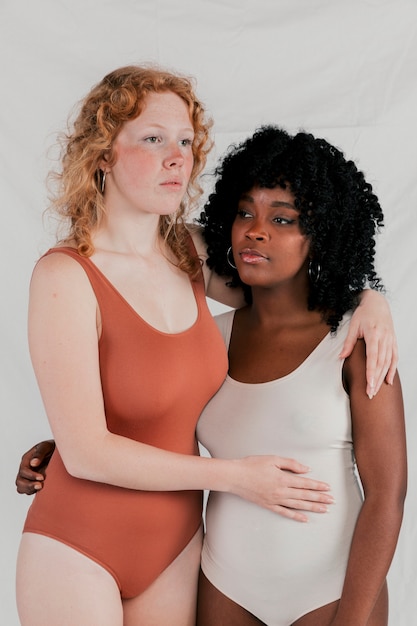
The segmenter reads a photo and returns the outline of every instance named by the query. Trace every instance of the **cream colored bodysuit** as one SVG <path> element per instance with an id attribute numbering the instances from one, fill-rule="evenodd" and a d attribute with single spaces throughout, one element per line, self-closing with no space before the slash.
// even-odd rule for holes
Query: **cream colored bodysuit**
<path id="1" fill-rule="evenodd" d="M 329 482 L 335 501 L 327 514 L 309 513 L 310 523 L 295 522 L 233 495 L 218 492 L 210 494 L 207 509 L 207 529 L 202 555 L 202 568 L 206 576 L 216 588 L 270 626 L 288 626 L 303 615 L 340 597 L 353 533 L 362 502 L 362 492 L 355 472 L 349 399 L 342 385 L 342 361 L 338 356 L 347 333 L 350 316 L 345 316 L 335 336 L 328 334 L 300 366 L 288 375 L 274 381 L 257 384 L 241 383 L 229 377 L 204 410 L 197 427 L 198 438 L 213 457 L 238 458 L 250 455 L 271 454 L 294 458 L 311 467 L 310 477 Z M 234 318 L 234 311 L 219 316 L 216 320 L 228 347 Z"/>

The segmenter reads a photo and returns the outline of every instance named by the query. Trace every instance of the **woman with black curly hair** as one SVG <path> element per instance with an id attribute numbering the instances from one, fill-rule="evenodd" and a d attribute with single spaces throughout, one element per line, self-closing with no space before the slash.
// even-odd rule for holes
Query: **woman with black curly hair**
<path id="1" fill-rule="evenodd" d="M 406 454 L 402 396 L 398 376 L 371 401 L 365 391 L 365 347 L 361 340 L 344 362 L 339 355 L 358 295 L 367 283 L 378 290 L 383 289 L 374 268 L 375 233 L 384 218 L 377 198 L 356 165 L 330 144 L 302 131 L 293 136 L 276 127 L 266 126 L 229 152 L 217 170 L 218 181 L 201 217 L 208 249 L 208 265 L 221 275 L 232 275 L 231 286 L 243 286 L 248 306 L 219 316 L 217 321 L 229 351 L 229 376 L 205 409 L 198 423 L 198 438 L 214 457 L 229 458 L 278 453 L 303 459 L 315 475 L 330 482 L 335 500 L 326 516 L 312 514 L 308 524 L 298 524 L 226 493 L 211 493 L 208 503 L 206 536 L 202 554 L 198 617 L 198 626 L 266 624 L 270 626 L 385 626 L 388 612 L 386 578 L 399 534 L 406 488 Z"/>
<path id="2" fill-rule="evenodd" d="M 53 206 L 68 224 L 67 236 L 37 262 L 31 282 L 29 333 L 32 359 L 57 447 L 48 469 L 48 487 L 43 490 L 45 469 L 54 447 L 53 441 L 38 445 L 24 456 L 17 481 L 19 491 L 38 493 L 27 516 L 19 552 L 17 572 L 17 595 L 21 624 L 129 624 L 139 623 L 194 625 L 202 533 L 202 489 L 227 490 L 293 520 L 304 520 L 306 511 L 322 512 L 327 499 L 328 484 L 303 476 L 307 468 L 292 459 L 272 456 L 231 460 L 200 458 L 194 431 L 201 410 L 222 383 L 228 367 L 225 345 L 207 309 L 205 295 L 237 307 L 244 303 L 241 291 L 228 289 L 225 281 L 201 262 L 207 254 L 199 232 L 184 222 L 199 193 L 198 177 L 204 167 L 211 142 L 209 138 L 210 123 L 189 79 L 153 67 L 130 66 L 110 72 L 87 95 L 63 142 L 63 156 Z M 367 379 L 371 394 L 376 392 L 388 368 L 388 381 L 393 375 L 396 357 L 392 332 L 383 338 L 388 316 L 378 311 L 379 294 L 372 294 L 371 301 L 355 319 L 344 349 L 350 352 L 358 335 L 368 337 L 371 357 Z"/>

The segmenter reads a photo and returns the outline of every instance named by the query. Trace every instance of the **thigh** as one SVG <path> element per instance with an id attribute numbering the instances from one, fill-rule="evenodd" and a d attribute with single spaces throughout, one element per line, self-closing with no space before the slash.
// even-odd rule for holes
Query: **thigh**
<path id="1" fill-rule="evenodd" d="M 336 601 L 324 606 L 305 615 L 291 625 L 294 626 L 326 626 L 331 625 L 331 623 L 336 614 L 338 606 L 338 601 Z M 381 591 L 377 601 L 367 623 L 368 626 L 387 626 L 388 622 L 388 594 L 386 582 Z"/>
<path id="2" fill-rule="evenodd" d="M 198 593 L 197 612 L 197 626 L 261 626 L 265 624 L 258 619 L 245 609 L 220 592 L 217 588 L 212 585 L 200 570 Z"/>
<path id="3" fill-rule="evenodd" d="M 140 625 L 155 626 L 195 626 L 197 588 L 203 533 L 202 526 L 187 546 L 173 562 L 140 596 L 123 601 L 124 621 L 124 626 L 136 626 Z"/>
<path id="4" fill-rule="evenodd" d="M 336 614 L 339 602 L 338 599 L 337 601 L 330 603 L 310 612 L 303 616 L 292 624 L 292 626 L 329 626 Z"/>
<path id="5" fill-rule="evenodd" d="M 22 626 L 75 626 L 122 626 L 123 622 L 122 604 L 118 587 L 113 577 L 102 567 L 81 553 L 58 541 L 45 536 L 33 533 L 23 533 L 18 555 L 16 587 L 18 612 Z"/>

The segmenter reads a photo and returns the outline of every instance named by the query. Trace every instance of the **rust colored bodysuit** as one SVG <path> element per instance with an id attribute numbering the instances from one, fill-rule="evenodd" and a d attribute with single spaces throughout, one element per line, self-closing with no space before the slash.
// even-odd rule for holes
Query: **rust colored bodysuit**
<path id="1" fill-rule="evenodd" d="M 195 433 L 196 422 L 205 405 L 221 385 L 227 372 L 227 357 L 224 343 L 206 304 L 203 277 L 191 282 L 198 307 L 198 318 L 191 328 L 176 334 L 168 334 L 157 330 L 143 320 L 91 261 L 70 248 L 54 248 L 46 254 L 59 252 L 71 256 L 84 268 L 97 298 L 102 320 L 102 332 L 99 342 L 100 370 L 108 429 L 114 433 L 167 450 L 190 455 L 198 455 Z M 143 592 L 182 551 L 201 525 L 202 493 L 197 491 L 154 492 L 133 490 L 75 478 L 66 471 L 57 449 L 50 462 L 45 488 L 36 495 L 27 515 L 24 531 L 42 534 L 60 541 L 83 553 L 109 571 L 116 580 L 123 598 L 135 597 Z"/>

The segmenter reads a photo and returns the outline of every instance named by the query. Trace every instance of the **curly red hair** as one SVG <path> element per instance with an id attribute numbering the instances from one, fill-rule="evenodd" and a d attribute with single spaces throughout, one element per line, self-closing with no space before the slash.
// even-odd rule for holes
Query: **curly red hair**
<path id="1" fill-rule="evenodd" d="M 151 65 L 139 66 L 132 65 L 120 68 L 106 75 L 85 97 L 71 131 L 61 137 L 62 149 L 62 171 L 52 173 L 51 177 L 58 183 L 57 191 L 51 202 L 51 207 L 69 221 L 69 231 L 65 240 L 74 242 L 80 254 L 90 256 L 94 251 L 91 234 L 93 229 L 99 224 L 105 212 L 104 198 L 101 189 L 102 173 L 100 167 L 104 157 L 111 168 L 115 158 L 113 148 L 114 142 L 123 124 L 139 116 L 143 109 L 148 94 L 171 92 L 182 98 L 188 108 L 195 135 L 192 147 L 194 161 L 186 196 L 175 216 L 160 216 L 160 232 L 178 259 L 178 266 L 192 275 L 196 274 L 199 265 L 198 260 L 190 253 L 184 220 L 186 210 L 195 204 L 201 193 L 198 178 L 206 163 L 207 155 L 212 146 L 209 133 L 212 123 L 206 116 L 205 110 L 195 93 L 192 79 Z"/>

